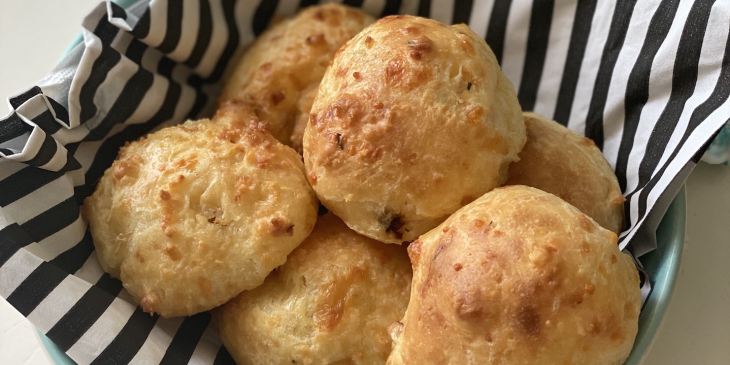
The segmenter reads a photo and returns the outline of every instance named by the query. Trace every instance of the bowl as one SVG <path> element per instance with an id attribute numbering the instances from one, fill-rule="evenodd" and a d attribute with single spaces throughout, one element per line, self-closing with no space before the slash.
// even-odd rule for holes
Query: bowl
<path id="1" fill-rule="evenodd" d="M 683 186 L 667 210 L 656 232 L 657 244 L 657 249 L 641 257 L 640 260 L 649 275 L 653 290 L 642 311 L 639 318 L 639 330 L 631 353 L 624 365 L 640 365 L 652 347 L 657 332 L 660 328 L 671 300 L 679 270 L 685 237 L 686 215 L 686 202 L 685 187 Z M 51 358 L 59 365 L 76 365 L 73 361 L 50 340 L 38 330 L 39 335 Z M 134 4 L 137 0 L 116 0 L 114 2 L 126 8 Z M 66 54 L 82 42 L 83 38 L 79 34 L 66 51 Z"/>

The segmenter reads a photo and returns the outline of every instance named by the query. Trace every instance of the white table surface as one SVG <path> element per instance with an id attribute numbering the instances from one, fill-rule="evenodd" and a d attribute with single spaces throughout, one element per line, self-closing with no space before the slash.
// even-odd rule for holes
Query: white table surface
<path id="1" fill-rule="evenodd" d="M 725 365 L 730 364 L 730 167 L 700 164 L 687 181 L 687 237 L 677 287 L 666 318 L 643 365 Z M 82 17 L 99 2 L 95 0 L 0 0 L 0 114 L 9 112 L 5 97 L 24 91 L 49 71 L 79 31 Z M 0 297 L 0 364 L 52 364 L 31 324 Z"/>

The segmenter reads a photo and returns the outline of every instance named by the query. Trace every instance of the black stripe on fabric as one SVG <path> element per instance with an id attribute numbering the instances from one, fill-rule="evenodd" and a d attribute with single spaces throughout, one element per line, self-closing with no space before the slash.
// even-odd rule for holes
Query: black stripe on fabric
<path id="1" fill-rule="evenodd" d="M 33 122 L 39 126 L 42 130 L 48 134 L 53 134 L 57 132 L 62 127 L 54 118 L 50 110 L 47 110 L 32 119 Z"/>
<path id="2" fill-rule="evenodd" d="M 360 7 L 361 7 L 364 1 L 365 0 L 345 0 L 341 3 L 344 5 L 346 5 L 359 8 Z"/>
<path id="3" fill-rule="evenodd" d="M 318 4 L 318 0 L 300 0 L 299 7 L 300 9 Z"/>
<path id="4" fill-rule="evenodd" d="M 212 74 L 205 80 L 210 83 L 217 82 L 222 76 L 225 68 L 238 47 L 240 39 L 239 32 L 236 22 L 235 15 L 235 0 L 221 0 L 223 7 L 223 13 L 225 17 L 228 31 L 228 38 L 227 43 Z M 265 23 L 266 25 L 273 14 L 273 10 L 272 9 L 272 13 L 267 16 Z M 278 0 L 267 1 L 265 3 L 278 3 Z M 258 9 L 256 14 L 258 17 Z M 276 5 L 273 8 L 275 11 Z"/>
<path id="5" fill-rule="evenodd" d="M 209 45 L 212 34 L 213 25 L 210 5 L 208 0 L 199 0 L 199 22 L 198 33 L 194 47 L 190 55 L 184 63 L 186 65 L 192 68 L 197 67 L 202 59 Z"/>
<path id="6" fill-rule="evenodd" d="M 105 45 L 110 45 L 116 37 L 120 30 L 119 28 L 109 22 L 107 17 L 105 16 L 100 19 L 100 20 L 93 32 L 101 41 Z"/>
<path id="7" fill-rule="evenodd" d="M 473 0 L 455 0 L 453 9 L 452 24 L 459 24 L 461 23 L 468 24 L 469 22 L 473 6 Z"/>
<path id="8" fill-rule="evenodd" d="M 177 64 L 176 62 L 166 57 L 162 57 L 158 63 L 157 72 L 160 75 L 172 80 L 172 74 L 174 69 Z"/>
<path id="9" fill-rule="evenodd" d="M 22 314 L 27 317 L 69 274 L 46 262 L 42 262 L 7 298 L 7 302 L 13 306 Z"/>
<path id="10" fill-rule="evenodd" d="M 430 17 L 431 0 L 423 0 L 419 1 L 419 7 L 418 5 L 417 15 L 421 17 L 426 17 L 426 18 Z"/>
<path id="11" fill-rule="evenodd" d="M 79 215 L 79 209 L 75 198 L 72 196 L 51 208 L 20 225 L 32 237 L 34 241 L 39 242 L 66 227 L 75 221 Z"/>
<path id="12" fill-rule="evenodd" d="M 167 17 L 166 30 L 164 38 L 160 45 L 155 48 L 166 54 L 172 52 L 177 46 L 181 37 L 183 6 L 182 0 L 167 0 Z"/>
<path id="13" fill-rule="evenodd" d="M 46 98 L 51 105 L 55 114 L 55 118 L 63 122 L 66 126 L 70 126 L 70 120 L 68 112 L 66 108 L 52 98 L 46 95 Z"/>
<path id="14" fill-rule="evenodd" d="M 82 125 L 97 114 L 97 107 L 94 102 L 94 97 L 99 87 L 106 78 L 111 69 L 118 64 L 121 59 L 121 55 L 116 51 L 107 46 L 102 46 L 102 50 L 99 56 L 93 63 L 87 80 L 83 83 L 78 98 L 81 110 L 79 114 L 80 122 Z M 109 24 L 105 16 L 100 21 L 94 33 L 102 29 L 112 27 L 115 31 L 115 36 L 117 28 Z"/>
<path id="15" fill-rule="evenodd" d="M 512 1 L 510 0 L 495 0 L 490 17 L 486 38 L 486 43 L 490 46 L 497 60 L 501 65 L 508 18 Z"/>
<path id="16" fill-rule="evenodd" d="M 147 313 L 143 312 L 138 306 L 125 325 L 112 341 L 91 364 L 116 365 L 121 365 L 128 364 L 134 357 L 145 342 L 156 322 L 159 317 L 158 315 L 151 316 Z"/>
<path id="17" fill-rule="evenodd" d="M 33 128 L 32 126 L 27 124 L 22 120 L 20 118 L 14 111 L 7 119 L 3 120 L 0 124 L 0 143 L 4 143 L 19 137 L 27 133 L 32 132 Z"/>
<path id="18" fill-rule="evenodd" d="M 47 164 L 54 156 L 58 151 L 57 144 L 55 140 L 51 135 L 46 133 L 42 142 L 41 146 L 36 154 L 33 158 L 29 160 L 24 162 L 29 165 L 38 167 Z"/>
<path id="19" fill-rule="evenodd" d="M 186 119 L 198 119 L 198 115 L 202 110 L 206 103 L 208 99 L 207 95 L 202 92 L 198 92 L 192 108 L 186 117 Z"/>
<path id="20" fill-rule="evenodd" d="M 725 103 L 730 97 L 730 41 L 729 36 L 725 48 L 725 52 L 718 81 L 711 95 L 693 111 L 684 134 L 677 147 L 654 177 L 649 180 L 645 185 L 641 183 L 642 176 L 640 171 L 640 187 L 643 186 L 639 198 L 639 216 L 644 216 L 647 210 L 648 196 L 655 186 L 661 179 L 669 165 L 675 158 L 686 141 L 698 126 L 708 118 L 714 111 Z M 699 1 L 694 3 L 680 41 L 680 45 L 677 54 L 687 55 L 689 59 L 694 57 L 690 53 L 693 47 L 687 46 L 691 49 L 683 49 L 683 40 L 687 42 L 700 42 L 704 37 L 704 33 L 712 4 L 703 3 L 698 6 Z M 657 127 L 661 127 L 662 119 L 660 119 L 652 134 L 657 131 Z M 626 209 L 629 210 L 628 204 L 632 194 L 627 197 Z M 694 36 L 683 39 L 686 33 L 692 34 Z M 665 132 L 671 134 L 676 126 L 675 124 L 670 132 Z M 703 34 L 698 38 L 693 37 L 700 35 L 692 31 Z M 675 62 L 675 78 L 677 71 L 677 66 Z M 698 24 L 706 24 L 700 28 Z M 695 11 L 695 5 L 700 9 Z M 649 144 L 647 149 L 653 147 Z M 653 142 L 651 137 L 649 143 Z M 698 64 L 695 64 L 695 71 Z M 683 72 L 690 72 L 689 69 Z M 685 64 L 681 67 L 689 66 Z M 693 31 L 687 28 L 691 27 Z"/>
<path id="21" fill-rule="evenodd" d="M 35 86 L 23 93 L 14 97 L 8 99 L 10 104 L 13 109 L 17 109 L 24 103 L 33 97 L 37 95 L 42 94 L 42 91 L 39 86 Z"/>
<path id="22" fill-rule="evenodd" d="M 117 156 L 118 149 L 128 141 L 134 140 L 147 133 L 161 123 L 170 119 L 174 116 L 175 108 L 179 100 L 181 93 L 181 86 L 175 83 L 170 82 L 162 105 L 155 115 L 148 121 L 142 124 L 137 124 L 128 126 L 119 133 L 105 140 L 100 147 L 95 156 L 94 160 L 85 175 L 85 184 L 75 188 L 74 194 L 77 200 L 81 202 L 87 197 L 92 194 L 98 181 L 106 170 Z"/>
<path id="23" fill-rule="evenodd" d="M 74 158 L 72 154 L 68 153 L 67 154 L 67 161 L 63 168 L 58 172 L 64 173 L 70 171 L 78 170 L 78 169 L 82 168 L 82 165 Z"/>
<path id="24" fill-rule="evenodd" d="M 141 66 L 143 57 L 148 47 L 147 45 L 137 39 L 132 39 L 130 43 L 125 52 L 125 55 L 129 60 Z"/>
<path id="25" fill-rule="evenodd" d="M 0 181 L 0 206 L 4 207 L 31 193 L 45 185 L 61 177 L 64 174 L 32 167 L 27 167 L 18 171 L 12 175 Z"/>
<path id="26" fill-rule="evenodd" d="M 660 4 L 650 22 L 646 37 L 636 62 L 629 76 L 625 96 L 625 119 L 619 151 L 615 167 L 615 171 L 622 191 L 626 189 L 627 179 L 626 175 L 629 156 L 631 152 L 643 108 L 649 97 L 649 84 L 652 65 L 660 47 L 666 39 L 679 5 L 679 0 L 664 0 Z"/>
<path id="27" fill-rule="evenodd" d="M 386 3 L 380 16 L 383 17 L 398 14 L 401 6 L 401 0 L 386 0 Z"/>
<path id="28" fill-rule="evenodd" d="M 49 263 L 62 270 L 70 274 L 73 274 L 80 269 L 94 251 L 94 246 L 90 232 L 88 228 L 84 236 L 76 245 L 52 259 Z"/>
<path id="29" fill-rule="evenodd" d="M 18 224 L 14 223 L 0 230 L 0 266 L 5 264 L 19 249 L 32 243 L 33 240 Z"/>
<path id="30" fill-rule="evenodd" d="M 166 365 L 187 364 L 192 356 L 196 346 L 211 320 L 211 316 L 209 312 L 204 312 L 184 319 L 181 325 L 176 332 L 170 344 L 167 349 L 165 355 L 158 365 Z"/>
<path id="31" fill-rule="evenodd" d="M 150 8 L 148 7 L 142 16 L 135 25 L 131 33 L 133 34 L 136 39 L 143 39 L 147 37 L 149 33 L 150 29 Z"/>
<path id="32" fill-rule="evenodd" d="M 259 36 L 267 27 L 269 22 L 274 14 L 279 2 L 278 0 L 262 0 L 256 10 L 252 22 L 252 29 L 255 36 Z"/>
<path id="33" fill-rule="evenodd" d="M 125 20 L 127 19 L 127 15 L 125 10 L 120 6 L 113 2 L 109 2 L 112 12 L 112 16 L 115 18 L 120 18 Z"/>
<path id="34" fill-rule="evenodd" d="M 117 280 L 109 278 L 108 273 L 99 280 L 113 280 L 117 282 L 118 289 L 117 293 L 110 293 L 101 289 L 96 286 L 91 287 L 62 317 L 46 334 L 57 346 L 65 352 L 75 344 L 102 315 L 115 299 L 117 294 L 121 291 L 121 285 Z"/>
<path id="35" fill-rule="evenodd" d="M 153 84 L 154 77 L 152 73 L 146 70 L 140 66 L 135 74 L 127 81 L 118 97 L 104 118 L 97 127 L 90 131 L 91 132 L 83 140 L 96 140 L 103 139 L 111 130 L 116 124 L 123 123 L 134 113 Z"/>
<path id="36" fill-rule="evenodd" d="M 699 0 L 693 3 L 688 16 L 679 43 L 673 71 L 671 92 L 666 106 L 654 127 L 647 143 L 646 151 L 639 167 L 639 187 L 649 181 L 661 158 L 682 113 L 686 102 L 693 94 L 697 81 L 700 55 L 707 25 L 714 0 L 705 1 Z"/>
<path id="37" fill-rule="evenodd" d="M 221 346 L 218 352 L 214 361 L 213 365 L 236 365 L 235 361 L 232 358 L 230 354 L 225 347 L 226 346 Z"/>
<path id="38" fill-rule="evenodd" d="M 519 86 L 518 99 L 523 110 L 528 111 L 533 110 L 535 104 L 540 81 L 544 66 L 548 45 L 554 7 L 554 0 L 533 1 L 531 14 L 525 59 L 521 81 Z"/>
<path id="39" fill-rule="evenodd" d="M 105 292 L 114 296 L 118 296 L 121 291 L 123 287 L 121 281 L 112 277 L 107 273 L 104 273 L 100 278 L 94 285 L 97 288 Z"/>
<path id="40" fill-rule="evenodd" d="M 0 148 L 0 153 L 4 154 L 6 156 L 10 156 L 15 154 L 15 152 L 9 149 L 4 148 Z"/>
<path id="41" fill-rule="evenodd" d="M 637 0 L 618 0 L 616 4 L 611 23 L 608 36 L 603 50 L 600 64 L 593 91 L 585 124 L 585 136 L 593 140 L 598 148 L 602 150 L 604 141 L 603 126 L 603 115 L 616 62 L 624 43 L 632 14 Z"/>

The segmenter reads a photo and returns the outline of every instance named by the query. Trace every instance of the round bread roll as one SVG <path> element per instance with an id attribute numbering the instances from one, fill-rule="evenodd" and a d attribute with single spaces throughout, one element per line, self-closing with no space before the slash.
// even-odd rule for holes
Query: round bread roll
<path id="1" fill-rule="evenodd" d="M 249 109 L 226 104 L 213 120 L 190 121 L 178 126 L 163 129 L 122 148 L 119 157 L 104 174 L 93 195 L 86 200 L 84 214 L 89 223 L 98 258 L 104 270 L 122 281 L 125 287 L 146 312 L 159 314 L 165 317 L 187 316 L 219 306 L 243 291 L 260 285 L 271 270 L 284 263 L 288 254 L 310 234 L 317 217 L 317 201 L 305 178 L 299 154 L 275 140 Z"/>
<path id="2" fill-rule="evenodd" d="M 519 154 L 520 160 L 509 166 L 509 177 L 505 185 L 524 185 L 534 187 L 555 195 L 573 205 L 605 228 L 617 234 L 621 232 L 624 221 L 624 213 L 623 204 L 625 200 L 614 172 L 602 153 L 595 145 L 592 140 L 582 136 L 557 123 L 537 114 L 529 112 L 523 114 L 527 132 L 527 142 Z"/>
<path id="3" fill-rule="evenodd" d="M 322 364 L 356 365 L 384 364 L 391 349 L 391 343 L 387 330 L 388 326 L 401 318 L 405 312 L 408 302 L 412 272 L 405 248 L 381 243 L 355 233 L 329 212 L 317 221 L 314 231 L 289 257 L 286 263 L 267 278 L 264 284 L 250 291 L 246 291 L 214 312 L 214 319 L 226 348 L 239 365 L 277 364 L 317 365 Z"/>
<path id="4" fill-rule="evenodd" d="M 639 276 L 631 258 L 618 250 L 616 234 L 602 228 L 586 215 L 553 195 L 526 186 L 510 186 L 496 189 L 460 210 L 438 227 L 413 242 L 408 249 L 414 268 L 413 286 L 409 305 L 402 322 L 391 326 L 390 331 L 395 343 L 387 364 L 492 365 L 519 364 L 561 365 L 568 364 L 595 365 L 620 365 L 628 357 L 637 333 L 640 304 Z"/>
<path id="5" fill-rule="evenodd" d="M 223 102 L 230 99 L 242 100 L 252 106 L 260 120 L 269 123 L 272 135 L 282 143 L 301 146 L 301 134 L 290 140 L 296 121 L 302 118 L 308 118 L 310 103 L 300 101 L 309 90 L 317 88 L 329 63 L 338 49 L 375 19 L 357 9 L 337 4 L 324 4 L 307 8 L 295 16 L 276 24 L 259 36 L 240 61 L 226 84 L 219 100 Z"/>
<path id="6" fill-rule="evenodd" d="M 413 240 L 437 225 L 458 209 L 505 181 L 508 164 L 516 159 L 526 139 L 524 123 L 513 86 L 501 71 L 493 54 L 485 42 L 465 25 L 447 26 L 433 20 L 403 15 L 383 18 L 360 33 L 340 50 L 324 77 L 313 105 L 304 138 L 304 158 L 309 180 L 323 204 L 357 232 L 383 242 L 400 243 Z"/>

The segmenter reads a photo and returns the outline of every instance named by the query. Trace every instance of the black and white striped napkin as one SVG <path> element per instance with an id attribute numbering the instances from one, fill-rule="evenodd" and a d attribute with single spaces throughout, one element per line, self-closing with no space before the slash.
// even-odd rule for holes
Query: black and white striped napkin
<path id="1" fill-rule="evenodd" d="M 141 0 L 127 9 L 108 1 L 101 4 L 83 21 L 83 43 L 72 50 L 50 74 L 29 91 L 9 99 L 12 113 L 0 120 L 0 294 L 79 364 L 233 364 L 210 325 L 209 313 L 186 318 L 164 319 L 143 313 L 115 279 L 102 272 L 86 224 L 79 216 L 79 206 L 93 191 L 104 170 L 110 166 L 120 146 L 155 129 L 209 113 L 229 62 L 264 29 L 273 15 L 289 15 L 317 0 Z M 639 256 L 655 247 L 654 229 L 713 136 L 730 117 L 730 37 L 730 2 L 701 0 L 344 0 L 345 4 L 361 7 L 375 16 L 406 13 L 430 17 L 445 23 L 467 23 L 490 44 L 506 75 L 514 83 L 523 110 L 533 110 L 593 139 L 613 166 L 625 195 L 628 228 L 621 234 L 621 246 Z M 30 44 L 28 49 L 8 57 L 50 57 Z"/>

